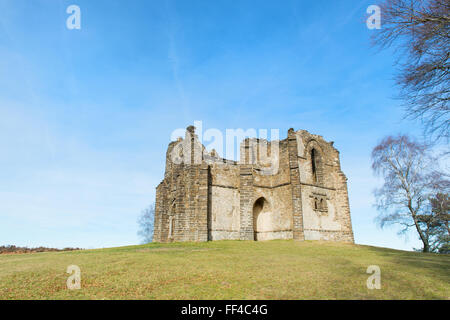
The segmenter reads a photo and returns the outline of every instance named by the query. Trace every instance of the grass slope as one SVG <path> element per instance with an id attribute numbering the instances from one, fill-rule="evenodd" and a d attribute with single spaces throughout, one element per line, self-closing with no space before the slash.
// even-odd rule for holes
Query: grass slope
<path id="1" fill-rule="evenodd" d="M 399 251 L 390 249 L 337 243 L 281 241 L 263 242 L 228 241 L 193 243 L 154 244 L 82 251 L 5 255 L 0 255 L 0 299 L 450 299 L 450 256 Z M 67 267 L 74 264 L 81 268 L 82 290 L 70 290 L 66 289 Z M 381 269 L 381 290 L 368 290 L 366 284 L 369 275 L 365 271 L 369 265 L 378 265 Z"/>

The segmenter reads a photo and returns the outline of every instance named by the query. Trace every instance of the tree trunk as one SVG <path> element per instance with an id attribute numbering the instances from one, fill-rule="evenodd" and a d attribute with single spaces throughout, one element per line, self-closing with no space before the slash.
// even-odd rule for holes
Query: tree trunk
<path id="1" fill-rule="evenodd" d="M 415 216 L 414 219 L 414 223 L 418 233 L 419 233 L 420 238 L 423 243 L 423 252 L 428 252 L 430 251 L 430 247 L 429 244 L 428 239 L 424 234 L 417 222 Z"/>
<path id="2" fill-rule="evenodd" d="M 428 237 L 425 236 L 423 231 L 421 230 L 417 220 L 417 216 L 415 211 L 413 210 L 410 199 L 409 201 L 408 208 L 409 209 L 414 222 L 414 224 L 418 233 L 419 233 L 420 238 L 423 243 L 423 252 L 426 253 L 430 251 L 430 245 L 429 247 Z"/>

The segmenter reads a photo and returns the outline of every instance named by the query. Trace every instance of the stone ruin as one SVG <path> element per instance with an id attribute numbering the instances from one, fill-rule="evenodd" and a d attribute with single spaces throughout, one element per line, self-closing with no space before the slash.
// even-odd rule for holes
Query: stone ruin
<path id="1" fill-rule="evenodd" d="M 326 142 L 322 136 L 311 134 L 304 130 L 295 131 L 291 128 L 285 140 L 268 141 L 263 139 L 246 138 L 240 145 L 240 161 L 233 161 L 220 158 L 214 150 L 208 152 L 199 140 L 194 127 L 190 126 L 186 131 L 186 136 L 170 143 L 166 155 L 166 167 L 163 181 L 156 188 L 155 216 L 153 242 L 203 241 L 218 240 L 268 240 L 277 239 L 318 240 L 354 242 L 350 213 L 347 185 L 347 179 L 340 167 L 339 151 L 333 147 L 333 142 Z"/>

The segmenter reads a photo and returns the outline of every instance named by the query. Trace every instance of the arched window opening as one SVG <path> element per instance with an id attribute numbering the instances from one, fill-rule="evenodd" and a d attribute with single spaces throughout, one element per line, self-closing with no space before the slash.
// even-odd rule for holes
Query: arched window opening
<path id="1" fill-rule="evenodd" d="M 311 152 L 311 158 L 312 174 L 313 182 L 316 183 L 317 183 L 317 162 L 316 164 L 317 158 L 317 153 L 315 149 L 312 149 Z"/>
<path id="2" fill-rule="evenodd" d="M 174 221 L 175 223 L 174 219 L 175 220 L 173 216 L 170 216 L 169 219 L 169 230 L 168 237 L 169 239 L 173 239 L 174 237 L 174 228 L 175 224 Z"/>
<path id="3" fill-rule="evenodd" d="M 313 210 L 321 214 L 325 214 L 328 212 L 328 208 L 326 196 L 319 196 L 313 195 L 315 196 L 310 196 L 311 198 L 311 205 Z"/>

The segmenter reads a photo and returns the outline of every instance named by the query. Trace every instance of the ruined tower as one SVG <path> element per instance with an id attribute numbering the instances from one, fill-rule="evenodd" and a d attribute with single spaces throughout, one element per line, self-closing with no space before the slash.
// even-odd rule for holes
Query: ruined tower
<path id="1" fill-rule="evenodd" d="M 241 143 L 240 162 L 220 158 L 215 151 L 208 152 L 199 140 L 194 127 L 187 127 L 186 136 L 170 143 L 166 155 L 166 168 L 163 181 L 157 186 L 156 193 L 154 236 L 154 242 L 226 240 L 267 240 L 276 239 L 321 240 L 354 242 L 351 222 L 347 186 L 347 179 L 340 167 L 339 153 L 333 146 L 333 142 L 329 143 L 320 136 L 311 134 L 304 130 L 295 131 L 291 128 L 286 139 L 269 142 L 263 139 L 246 139 Z"/>

